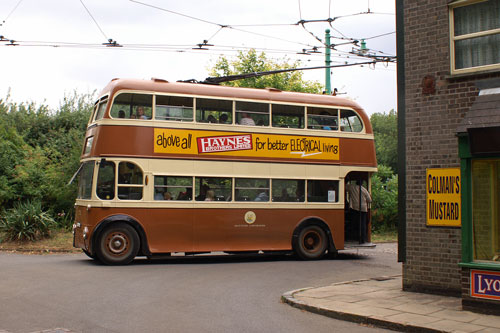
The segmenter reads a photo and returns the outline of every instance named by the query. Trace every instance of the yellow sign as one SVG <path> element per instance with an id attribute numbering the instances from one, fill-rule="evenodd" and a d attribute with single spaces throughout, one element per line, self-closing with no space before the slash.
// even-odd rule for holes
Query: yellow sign
<path id="1" fill-rule="evenodd" d="M 339 160 L 339 138 L 334 138 L 279 135 L 252 133 L 243 133 L 189 130 L 154 128 L 154 152 L 166 154 L 212 155 L 243 157 L 256 157 L 296 159 Z"/>
<path id="2" fill-rule="evenodd" d="M 461 226 L 461 193 L 460 168 L 444 168 L 442 169 L 427 169 L 426 176 L 426 186 L 427 226 L 450 226 L 457 227 Z"/>

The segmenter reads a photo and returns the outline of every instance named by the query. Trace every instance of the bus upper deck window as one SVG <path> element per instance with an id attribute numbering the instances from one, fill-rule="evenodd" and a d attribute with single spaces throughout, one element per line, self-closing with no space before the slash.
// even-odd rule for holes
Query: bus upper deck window
<path id="1" fill-rule="evenodd" d="M 193 98 L 191 97 L 168 96 L 162 95 L 156 95 L 155 115 L 155 119 L 160 120 L 185 121 L 193 122 Z"/>
<path id="2" fill-rule="evenodd" d="M 236 113 L 235 115 L 237 124 L 251 126 L 269 126 L 269 104 L 264 103 L 244 102 L 240 101 L 236 101 Z"/>
<path id="3" fill-rule="evenodd" d="M 226 100 L 208 99 L 196 98 L 196 122 L 215 123 L 232 123 L 232 101 Z"/>
<path id="4" fill-rule="evenodd" d="M 126 93 L 119 93 L 114 99 L 113 104 L 111 108 L 110 114 L 112 118 L 127 119 L 139 119 L 146 120 L 151 119 L 152 115 L 152 104 L 153 96 L 150 94 Z"/>
<path id="5" fill-rule="evenodd" d="M 129 162 L 120 162 L 118 169 L 118 198 L 122 200 L 141 200 L 143 195 L 143 173 L 140 167 L 133 163 Z"/>
<path id="6" fill-rule="evenodd" d="M 107 99 L 103 99 L 105 100 L 101 100 L 96 106 L 95 117 L 95 121 L 102 119 L 104 117 L 104 113 L 105 113 L 108 101 Z"/>
<path id="7" fill-rule="evenodd" d="M 338 130 L 338 109 L 333 109 L 314 107 L 308 107 L 307 110 L 308 118 L 307 116 L 308 124 L 308 129 L 331 130 Z"/>
<path id="8" fill-rule="evenodd" d="M 341 131 L 348 132 L 361 132 L 363 128 L 363 125 L 360 118 L 359 117 L 354 111 L 350 110 L 341 110 L 340 113 L 340 127 Z"/>
<path id="9" fill-rule="evenodd" d="M 275 127 L 298 128 L 304 128 L 304 119 L 305 107 L 301 106 L 286 105 L 278 104 L 272 104 L 272 126 Z"/>

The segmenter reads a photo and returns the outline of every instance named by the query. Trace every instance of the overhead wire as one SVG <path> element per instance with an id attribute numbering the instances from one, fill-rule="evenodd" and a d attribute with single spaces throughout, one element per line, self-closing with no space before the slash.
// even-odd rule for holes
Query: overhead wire
<path id="1" fill-rule="evenodd" d="M 3 26 L 6 22 L 19 6 L 23 0 L 19 0 L 17 3 L 7 16 L 4 20 L 3 19 L 1 24 L 0 22 L 0 26 Z"/>
<path id="2" fill-rule="evenodd" d="M 102 29 L 97 21 L 89 10 L 84 3 L 83 0 L 80 0 L 80 2 L 85 9 L 96 25 L 102 34 L 105 38 L 106 40 L 110 40 L 109 39 Z"/>
<path id="3" fill-rule="evenodd" d="M 325 22 L 332 23 L 335 19 L 351 16 L 351 15 L 338 16 L 334 18 L 330 18 L 332 1 L 329 0 L 329 18 L 320 20 L 305 20 L 302 18 L 301 1 L 298 0 L 300 22 L 288 24 L 278 24 L 226 25 L 196 17 L 153 5 L 137 0 L 128 0 L 131 2 L 201 22 L 213 25 L 218 26 L 218 30 L 207 39 L 200 45 L 200 49 L 207 50 L 201 47 L 205 45 L 225 28 L 290 43 L 297 44 L 309 47 L 313 50 L 317 50 L 318 47 L 310 44 L 269 35 L 241 29 L 238 27 L 281 26 L 302 26 L 302 28 L 320 42 L 323 48 L 326 47 L 322 39 L 315 35 L 304 26 L 308 23 Z M 152 51 L 177 52 L 187 52 L 192 49 L 192 45 L 145 44 L 126 44 L 122 46 L 129 50 Z M 288 54 L 298 54 L 296 50 L 258 48 L 254 47 L 217 45 L 210 50 L 217 54 L 227 52 L 234 52 L 242 50 L 255 49 L 273 53 Z M 25 46 L 37 46 L 89 48 L 98 48 L 103 46 L 117 46 L 106 43 L 102 44 L 61 42 L 18 42 L 25 43 Z M 343 36 L 333 36 L 331 38 L 348 41 L 344 43 L 333 44 L 332 49 L 339 53 L 335 54 L 332 53 L 332 57 L 348 59 L 366 59 L 366 56 L 353 54 L 354 53 L 341 50 L 336 50 L 334 47 L 345 44 L 355 44 L 356 39 L 348 37 L 336 29 L 332 26 L 331 28 Z M 95 18 L 82 0 L 80 2 L 94 22 L 104 37 L 111 42 Z M 369 37 L 364 40 L 372 39 L 395 33 L 393 32 L 383 34 Z M 7 18 L 11 15 L 23 0 L 19 0 L 15 7 L 11 12 Z M 381 54 L 388 54 L 381 51 L 375 51 Z M 23 45 L 16 41 L 16 45 Z M 372 13 L 368 7 L 368 13 Z M 195 52 L 199 52 L 197 48 Z"/>

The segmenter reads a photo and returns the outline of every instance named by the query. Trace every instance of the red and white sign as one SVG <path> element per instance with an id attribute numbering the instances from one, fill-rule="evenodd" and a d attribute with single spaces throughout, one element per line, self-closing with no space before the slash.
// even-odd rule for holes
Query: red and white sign
<path id="1" fill-rule="evenodd" d="M 252 134 L 246 135 L 225 136 L 209 137 L 197 137 L 198 149 L 198 153 L 210 153 L 230 151 L 246 150 L 250 150 L 253 148 L 252 143 Z"/>

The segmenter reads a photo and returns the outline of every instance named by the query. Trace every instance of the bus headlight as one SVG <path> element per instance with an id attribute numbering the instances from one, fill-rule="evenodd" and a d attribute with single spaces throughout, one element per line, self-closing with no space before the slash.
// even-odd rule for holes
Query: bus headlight
<path id="1" fill-rule="evenodd" d="M 86 239 L 87 239 L 88 229 L 88 227 L 84 227 L 83 232 L 83 238 Z"/>
<path id="2" fill-rule="evenodd" d="M 76 222 L 78 223 L 74 223 L 72 227 L 72 231 L 74 235 L 75 233 L 75 231 L 76 229 L 81 227 L 81 226 L 80 222 Z"/>

